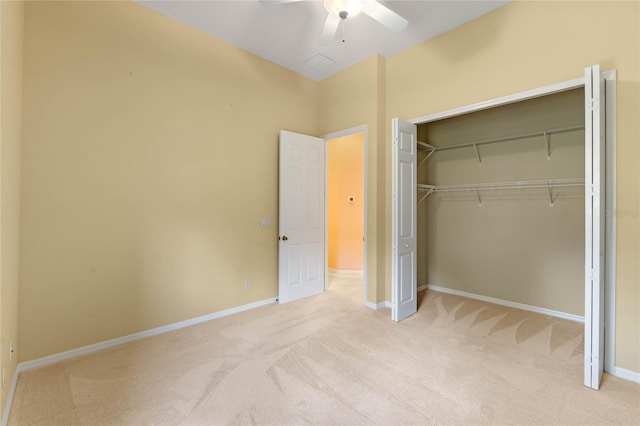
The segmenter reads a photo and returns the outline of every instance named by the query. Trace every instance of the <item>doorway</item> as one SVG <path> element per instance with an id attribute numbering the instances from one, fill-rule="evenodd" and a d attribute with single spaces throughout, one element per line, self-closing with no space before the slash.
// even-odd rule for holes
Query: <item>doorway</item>
<path id="1" fill-rule="evenodd" d="M 327 279 L 325 290 L 334 285 L 338 285 L 342 282 L 357 280 L 362 282 L 362 299 L 366 304 L 366 209 L 366 126 L 361 126 L 325 136 L 327 193 L 326 198 L 326 257 Z"/>
<path id="2" fill-rule="evenodd" d="M 329 166 L 327 161 L 328 141 L 354 135 L 358 142 L 361 167 L 356 187 L 347 188 L 346 199 L 347 204 L 355 208 L 359 204 L 361 223 L 356 229 L 357 241 L 355 245 L 360 247 L 359 278 L 362 290 L 362 302 L 366 307 L 371 305 L 367 300 L 367 190 L 367 126 L 363 125 L 320 137 L 301 134 L 285 130 L 280 130 L 279 141 L 279 188 L 278 273 L 278 302 L 283 303 L 325 292 L 329 286 L 328 244 L 329 240 L 327 187 Z M 345 263 L 338 266 L 342 268 L 351 267 Z M 347 161 L 349 168 L 354 167 Z M 356 191 L 359 185 L 361 192 Z"/>

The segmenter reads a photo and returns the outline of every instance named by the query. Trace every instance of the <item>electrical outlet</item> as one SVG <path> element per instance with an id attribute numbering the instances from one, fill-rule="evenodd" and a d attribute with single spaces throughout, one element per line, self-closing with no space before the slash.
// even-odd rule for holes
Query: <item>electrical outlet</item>
<path id="1" fill-rule="evenodd" d="M 245 282 L 245 288 L 248 289 L 250 288 L 250 282 L 251 281 L 247 280 Z"/>
<path id="2" fill-rule="evenodd" d="M 9 360 L 12 361 L 13 359 L 14 351 L 14 347 L 13 342 L 10 342 L 9 349 Z"/>

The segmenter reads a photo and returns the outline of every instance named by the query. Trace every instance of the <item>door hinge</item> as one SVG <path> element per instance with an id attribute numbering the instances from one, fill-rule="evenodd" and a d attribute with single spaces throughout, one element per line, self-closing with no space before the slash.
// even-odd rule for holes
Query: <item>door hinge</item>
<path id="1" fill-rule="evenodd" d="M 599 98 L 591 98 L 588 103 L 588 105 L 589 111 L 593 111 L 597 108 L 599 107 Z"/>

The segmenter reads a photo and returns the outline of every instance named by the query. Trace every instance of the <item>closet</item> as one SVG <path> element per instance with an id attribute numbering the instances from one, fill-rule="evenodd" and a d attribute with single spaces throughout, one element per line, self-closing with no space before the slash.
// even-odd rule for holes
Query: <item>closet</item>
<path id="1" fill-rule="evenodd" d="M 577 319 L 584 314 L 584 385 L 595 389 L 599 388 L 605 365 L 611 371 L 615 357 L 615 216 L 605 214 L 615 210 L 615 157 L 616 70 L 601 72 L 599 65 L 585 67 L 582 77 L 406 121 L 399 118 L 392 118 L 391 199 L 391 319 L 398 322 L 416 313 L 418 284 L 465 295 L 483 297 L 529 309 Z M 605 346 L 605 327 L 608 338 Z"/>
<path id="2" fill-rule="evenodd" d="M 486 297 L 519 304 L 570 319 L 579 320 L 584 317 L 585 195 L 585 131 L 584 88 L 579 88 L 418 125 L 417 132 L 417 256 L 417 286 L 465 295 Z"/>

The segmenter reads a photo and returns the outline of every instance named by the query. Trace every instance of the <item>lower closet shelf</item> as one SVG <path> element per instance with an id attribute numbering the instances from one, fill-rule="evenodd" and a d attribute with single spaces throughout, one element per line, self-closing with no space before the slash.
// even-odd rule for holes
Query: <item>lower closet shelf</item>
<path id="1" fill-rule="evenodd" d="M 426 193 L 418 200 L 418 205 L 430 194 L 436 192 L 475 192 L 481 205 L 481 200 L 480 191 L 493 190 L 546 189 L 547 189 L 550 203 L 552 207 L 554 201 L 552 191 L 553 188 L 562 187 L 584 186 L 584 178 L 567 178 L 563 179 L 536 180 L 503 182 L 464 184 L 444 185 L 437 185 L 417 184 L 417 191 Z"/>

